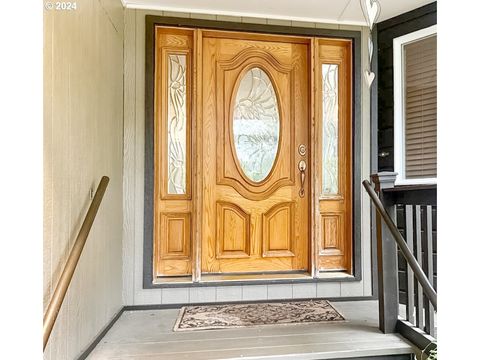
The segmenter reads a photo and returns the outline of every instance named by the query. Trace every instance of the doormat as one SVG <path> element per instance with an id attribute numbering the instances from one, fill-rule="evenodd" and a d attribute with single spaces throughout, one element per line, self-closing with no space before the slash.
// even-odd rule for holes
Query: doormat
<path id="1" fill-rule="evenodd" d="M 236 304 L 216 305 L 188 306 L 182 307 L 174 327 L 174 331 L 222 329 L 281 324 L 293 324 L 316 323 L 345 321 L 345 319 L 327 300 L 312 300 L 308 301 L 293 301 L 265 303 Z"/>

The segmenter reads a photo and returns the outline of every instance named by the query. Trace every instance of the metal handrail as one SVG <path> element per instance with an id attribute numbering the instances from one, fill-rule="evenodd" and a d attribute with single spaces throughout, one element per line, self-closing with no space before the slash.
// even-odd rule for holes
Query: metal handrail
<path id="1" fill-rule="evenodd" d="M 85 217 L 67 261 L 56 286 L 52 297 L 43 318 L 43 349 L 45 350 L 47 343 L 56 320 L 65 296 L 69 286 L 77 265 L 89 233 L 106 190 L 110 179 L 106 176 L 103 176 L 97 188 L 96 192 Z"/>
<path id="2" fill-rule="evenodd" d="M 362 183 L 370 197 L 378 212 L 381 216 L 389 229 L 408 264 L 411 267 L 414 274 L 418 281 L 421 285 L 428 299 L 429 299 L 435 310 L 437 310 L 437 294 L 431 283 L 429 281 L 423 270 L 408 247 L 406 242 L 396 226 L 390 216 L 386 211 L 380 199 L 377 195 L 372 185 L 368 180 L 364 180 Z"/>

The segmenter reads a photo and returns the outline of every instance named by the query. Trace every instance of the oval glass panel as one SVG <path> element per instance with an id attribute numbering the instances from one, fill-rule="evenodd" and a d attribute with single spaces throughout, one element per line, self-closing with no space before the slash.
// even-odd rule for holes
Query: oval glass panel
<path id="1" fill-rule="evenodd" d="M 277 101 L 277 96 L 271 81 L 267 74 L 261 68 L 252 68 L 241 78 L 235 98 L 233 113 L 233 141 L 239 165 L 246 176 L 254 182 L 259 182 L 265 179 L 271 171 L 277 155 L 279 144 L 279 134 L 280 130 L 279 111 Z"/>

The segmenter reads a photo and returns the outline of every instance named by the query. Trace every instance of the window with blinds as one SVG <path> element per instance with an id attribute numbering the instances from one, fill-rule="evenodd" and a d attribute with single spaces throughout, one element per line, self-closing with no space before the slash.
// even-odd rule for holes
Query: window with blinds
<path id="1" fill-rule="evenodd" d="M 403 45 L 404 73 L 403 77 L 404 101 L 404 174 L 406 179 L 436 178 L 437 174 L 437 58 L 437 36 L 434 35 Z"/>

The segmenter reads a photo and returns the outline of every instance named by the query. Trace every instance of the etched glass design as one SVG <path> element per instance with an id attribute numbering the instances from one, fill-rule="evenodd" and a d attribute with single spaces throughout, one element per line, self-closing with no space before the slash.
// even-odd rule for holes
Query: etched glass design
<path id="1" fill-rule="evenodd" d="M 323 113 L 322 160 L 322 193 L 328 195 L 334 195 L 338 193 L 338 124 L 339 120 L 338 99 L 338 65 L 334 64 L 322 64 L 322 73 Z"/>
<path id="2" fill-rule="evenodd" d="M 186 128 L 187 124 L 186 67 L 186 55 L 168 55 L 168 66 L 167 70 L 168 78 L 168 97 L 167 120 L 167 131 L 168 135 L 167 142 L 168 184 L 168 194 L 186 194 L 186 171 L 187 135 Z"/>
<path id="3" fill-rule="evenodd" d="M 265 179 L 271 171 L 275 161 L 279 145 L 279 134 L 280 130 L 279 111 L 277 103 L 277 97 L 271 81 L 267 74 L 261 68 L 253 68 L 246 72 L 240 82 L 235 99 L 233 115 L 233 137 L 236 153 L 240 166 L 247 177 L 256 183 Z"/>

